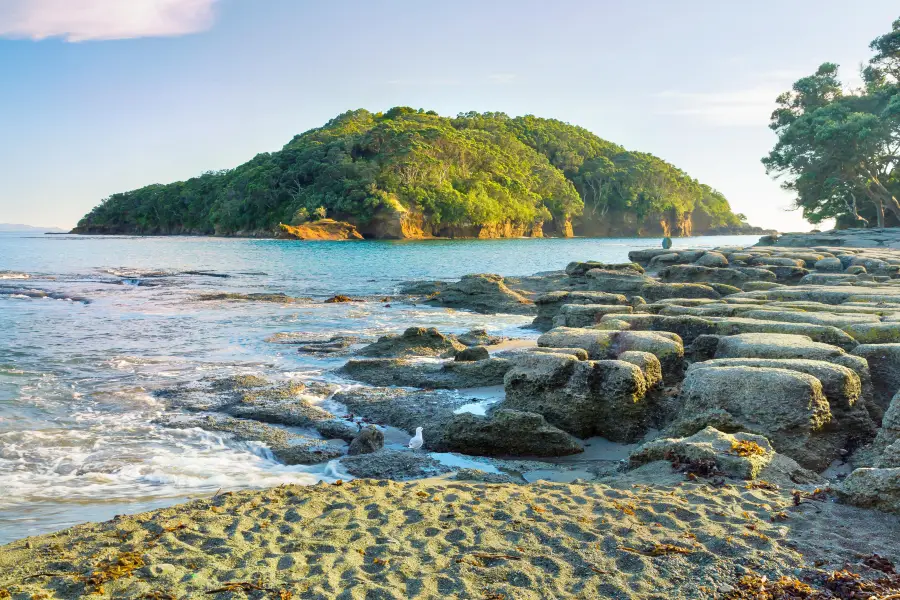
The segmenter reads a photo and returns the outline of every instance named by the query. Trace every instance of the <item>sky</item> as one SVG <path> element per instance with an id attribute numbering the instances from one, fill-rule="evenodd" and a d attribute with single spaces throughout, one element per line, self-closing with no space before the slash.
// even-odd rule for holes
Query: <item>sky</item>
<path id="1" fill-rule="evenodd" d="M 578 125 L 629 149 L 653 153 L 724 193 L 735 211 L 745 213 L 752 224 L 791 232 L 810 228 L 760 162 L 776 141 L 767 124 L 776 96 L 825 61 L 840 63 L 846 82 L 858 81 L 859 65 L 869 58 L 868 42 L 887 31 L 900 13 L 896 0 L 867 0 L 851 7 L 845 0 L 757 0 L 750 2 L 643 0 L 554 0 L 428 1 L 378 0 L 0 0 L 0 222 L 69 228 L 108 195 L 150 184 L 182 180 L 206 171 L 234 167 L 261 152 L 278 150 L 296 134 L 318 126 L 345 110 L 361 108 L 377 111 L 400 105 L 431 109 L 447 117 L 471 110 L 548 116 Z"/>

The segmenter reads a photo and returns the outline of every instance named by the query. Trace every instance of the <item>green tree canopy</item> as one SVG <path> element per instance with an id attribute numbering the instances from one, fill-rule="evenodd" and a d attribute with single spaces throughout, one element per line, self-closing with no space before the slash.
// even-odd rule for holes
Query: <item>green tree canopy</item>
<path id="1" fill-rule="evenodd" d="M 893 23 L 891 32 L 874 40 L 870 46 L 875 53 L 863 73 L 865 84 L 863 90 L 845 92 L 838 77 L 838 65 L 825 62 L 813 75 L 798 80 L 790 90 L 777 98 L 778 106 L 772 116 L 770 126 L 779 137 L 776 145 L 763 162 L 770 174 L 783 180 L 782 186 L 796 194 L 795 204 L 810 222 L 818 223 L 827 218 L 836 218 L 843 224 L 876 222 L 880 227 L 885 225 L 885 209 L 892 224 L 900 224 L 900 204 L 897 200 L 900 189 L 900 72 L 900 18 Z"/>
<path id="2" fill-rule="evenodd" d="M 715 213 L 714 223 L 725 226 L 740 225 L 726 201 L 708 202 L 709 190 L 678 169 L 653 155 L 630 152 L 579 127 L 559 121 L 528 116 L 512 118 L 503 113 L 465 113 L 449 119 L 419 108 L 395 107 L 381 114 L 359 109 L 342 114 L 320 127 L 296 136 L 279 151 L 260 154 L 238 167 L 167 185 L 153 185 L 109 197 L 80 221 L 79 230 L 93 232 L 249 234 L 271 231 L 280 223 L 295 224 L 326 216 L 363 225 L 387 214 L 415 212 L 432 228 L 510 223 L 528 226 L 541 223 L 568 223 L 574 218 L 597 219 L 611 211 L 631 211 L 640 218 L 669 211 L 685 216 L 697 208 Z"/>

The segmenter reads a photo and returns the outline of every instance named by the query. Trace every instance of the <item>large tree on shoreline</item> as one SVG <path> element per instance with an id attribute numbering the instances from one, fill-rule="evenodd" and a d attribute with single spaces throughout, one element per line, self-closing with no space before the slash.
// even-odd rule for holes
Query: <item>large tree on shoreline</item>
<path id="1" fill-rule="evenodd" d="M 875 221 L 880 228 L 886 224 L 885 210 L 892 223 L 900 225 L 900 112 L 900 18 L 893 23 L 892 31 L 875 39 L 869 46 L 876 53 L 863 71 L 864 87 L 859 90 L 845 92 L 838 78 L 838 65 L 826 62 L 812 75 L 796 81 L 790 90 L 777 98 L 778 107 L 772 114 L 770 126 L 778 136 L 777 144 L 763 162 L 769 174 L 783 179 L 782 187 L 796 193 L 795 204 L 810 222 L 817 223 L 828 218 L 836 218 L 843 223 Z"/>

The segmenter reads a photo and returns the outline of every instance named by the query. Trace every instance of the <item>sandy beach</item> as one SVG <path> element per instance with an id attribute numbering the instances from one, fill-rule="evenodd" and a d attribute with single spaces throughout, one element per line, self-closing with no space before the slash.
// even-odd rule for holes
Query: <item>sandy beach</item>
<path id="1" fill-rule="evenodd" d="M 283 486 L 259 492 L 227 493 L 167 509 L 74 527 L 59 533 L 24 539 L 0 548 L 0 597 L 9 598 L 429 598 L 539 599 L 544 598 L 755 598 L 897 597 L 888 595 L 827 595 L 834 586 L 834 572 L 846 569 L 862 580 L 891 578 L 872 557 L 877 554 L 891 563 L 900 560 L 900 523 L 893 516 L 834 503 L 827 495 L 795 503 L 790 488 L 770 489 L 759 482 L 690 480 L 659 461 L 602 483 L 487 484 L 433 479 L 407 483 L 365 480 L 310 486 Z M 786 576 L 801 590 L 813 582 L 808 595 L 759 595 Z"/>

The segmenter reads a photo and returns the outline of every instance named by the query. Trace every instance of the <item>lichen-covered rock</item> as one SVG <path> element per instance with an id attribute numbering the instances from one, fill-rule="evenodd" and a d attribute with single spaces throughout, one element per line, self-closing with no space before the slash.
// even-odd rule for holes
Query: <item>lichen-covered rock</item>
<path id="1" fill-rule="evenodd" d="M 884 414 L 881 428 L 878 432 L 874 445 L 875 453 L 883 453 L 888 447 L 900 442 L 900 391 L 893 398 Z"/>
<path id="2" fill-rule="evenodd" d="M 777 282 L 788 283 L 796 283 L 802 280 L 806 276 L 811 272 L 806 268 L 795 266 L 767 266 L 766 268 L 775 274 L 776 280 Z"/>
<path id="3" fill-rule="evenodd" d="M 740 286 L 749 281 L 760 280 L 774 282 L 775 276 L 772 272 L 762 269 L 751 269 L 719 268 L 707 267 L 694 264 L 690 265 L 674 265 L 659 271 L 660 281 L 674 283 L 678 282 L 687 283 L 706 283 L 729 284 L 735 286 Z"/>
<path id="4" fill-rule="evenodd" d="M 635 310 L 630 306 L 596 304 L 566 304 L 561 306 L 558 313 L 552 320 L 552 327 L 558 327 L 562 326 L 569 327 L 585 327 L 597 324 L 601 321 L 602 317 L 608 314 L 631 314 Z"/>
<path id="5" fill-rule="evenodd" d="M 863 344 L 858 346 L 853 350 L 853 354 L 866 360 L 870 371 L 875 393 L 875 402 L 883 408 L 887 408 L 895 394 L 900 390 L 900 342 L 891 344 Z"/>
<path id="6" fill-rule="evenodd" d="M 384 433 L 379 429 L 373 426 L 369 426 L 362 429 L 354 438 L 351 442 L 348 449 L 348 455 L 353 456 L 363 454 L 369 454 L 377 451 L 383 448 L 384 444 Z"/>
<path id="7" fill-rule="evenodd" d="M 625 295 L 593 291 L 554 291 L 539 296 L 534 300 L 537 308 L 537 315 L 532 323 L 532 327 L 541 331 L 546 331 L 553 327 L 553 319 L 559 312 L 562 306 L 579 304 L 586 305 L 631 306 Z"/>
<path id="8" fill-rule="evenodd" d="M 814 268 L 819 271 L 826 272 L 840 272 L 843 268 L 841 260 L 835 257 L 827 257 L 821 259 L 814 263 Z"/>
<path id="9" fill-rule="evenodd" d="M 871 441 L 876 432 L 876 425 L 867 409 L 866 403 L 860 401 L 863 396 L 863 386 L 859 375 L 848 367 L 824 361 L 795 359 L 728 358 L 711 360 L 693 364 L 688 369 L 688 373 L 700 369 L 714 367 L 732 367 L 736 366 L 785 369 L 807 374 L 819 380 L 833 416 L 832 420 L 826 425 L 826 429 L 840 436 L 846 436 L 847 445 L 857 447 Z"/>
<path id="10" fill-rule="evenodd" d="M 875 468 L 896 468 L 900 467 L 900 440 L 898 440 L 886 447 L 881 456 L 876 459 Z"/>
<path id="11" fill-rule="evenodd" d="M 822 311 L 811 311 L 791 310 L 779 307 L 765 307 L 760 309 L 747 310 L 741 313 L 744 318 L 784 322 L 803 323 L 843 328 L 854 324 L 879 322 L 880 318 L 876 315 L 868 314 L 837 313 Z"/>
<path id="12" fill-rule="evenodd" d="M 729 262 L 725 255 L 719 252 L 713 251 L 708 251 L 696 260 L 695 264 L 705 267 L 720 268 L 728 267 Z"/>
<path id="13" fill-rule="evenodd" d="M 506 313 L 513 314 L 534 314 L 536 311 L 533 303 L 523 295 L 509 288 L 504 282 L 504 278 L 495 274 L 476 274 L 463 276 L 460 281 L 446 285 L 429 298 L 428 303 L 454 308 L 471 310 L 475 312 L 486 314 Z"/>
<path id="14" fill-rule="evenodd" d="M 638 289 L 636 293 L 649 302 L 655 302 L 663 299 L 676 298 L 699 298 L 716 299 L 721 298 L 721 294 L 708 285 L 693 283 L 663 283 L 653 282 Z"/>
<path id="15" fill-rule="evenodd" d="M 568 347 L 584 348 L 591 359 L 612 359 L 627 351 L 635 351 L 648 352 L 655 355 L 661 363 L 664 377 L 678 377 L 683 367 L 684 347 L 679 336 L 666 332 L 640 331 L 607 331 L 598 329 L 558 327 L 542 335 L 538 340 L 538 346 L 563 348 Z"/>
<path id="16" fill-rule="evenodd" d="M 839 347 L 845 350 L 851 350 L 859 343 L 845 332 L 833 326 L 779 321 L 772 321 L 739 317 L 716 318 L 710 317 L 716 324 L 716 334 L 727 336 L 735 336 L 741 334 L 767 334 L 805 336 L 815 341 Z"/>
<path id="17" fill-rule="evenodd" d="M 485 416 L 479 416 L 469 413 L 456 414 L 446 428 L 439 450 L 448 450 L 465 454 L 487 456 L 564 456 L 583 452 L 583 446 L 580 441 L 571 435 L 550 424 L 539 414 L 506 409 L 498 409 Z"/>
<path id="18" fill-rule="evenodd" d="M 736 367 L 710 367 L 689 372 L 682 386 L 681 397 L 683 404 L 678 424 L 673 426 L 675 431 L 694 430 L 710 425 L 725 431 L 746 431 L 763 435 L 770 440 L 778 451 L 789 456 L 805 467 L 819 471 L 825 469 L 838 455 L 843 446 L 824 430 L 832 418 L 830 407 L 818 379 L 803 373 L 783 369 Z"/>
<path id="19" fill-rule="evenodd" d="M 356 353 L 362 356 L 386 358 L 391 357 L 399 358 L 420 356 L 431 357 L 450 357 L 465 349 L 465 346 L 449 336 L 442 335 L 436 328 L 412 327 L 407 329 L 400 335 L 388 335 L 382 336 L 375 342 L 364 347 Z"/>
<path id="20" fill-rule="evenodd" d="M 644 331 L 670 332 L 676 334 L 683 340 L 684 344 L 691 344 L 697 336 L 715 334 L 718 330 L 716 324 L 708 319 L 691 316 L 675 316 L 640 313 L 642 314 L 608 316 L 601 319 L 601 324 L 615 320 L 628 323 L 631 330 Z"/>
<path id="21" fill-rule="evenodd" d="M 595 269 L 621 271 L 632 271 L 638 273 L 644 273 L 644 269 L 638 264 L 634 262 L 624 263 L 617 263 L 613 264 L 594 261 L 588 261 L 586 262 L 572 262 L 568 264 L 565 270 L 566 274 L 572 277 L 579 277 L 583 276 L 590 270 Z"/>
<path id="22" fill-rule="evenodd" d="M 488 351 L 484 346 L 472 346 L 460 351 L 455 355 L 454 360 L 458 362 L 471 362 L 483 360 L 486 360 L 491 357 Z"/>
<path id="23" fill-rule="evenodd" d="M 656 282 L 651 277 L 635 271 L 625 271 L 605 269 L 592 269 L 586 273 L 587 281 L 589 290 L 610 293 L 631 295 L 639 293 L 642 287 Z"/>
<path id="24" fill-rule="evenodd" d="M 859 400 L 862 391 L 860 378 L 855 372 L 846 367 L 824 361 L 800 359 L 746 358 L 722 358 L 693 364 L 687 369 L 688 373 L 704 368 L 741 366 L 746 367 L 771 368 L 786 369 L 808 374 L 819 380 L 833 412 L 846 411 L 852 410 Z"/>
<path id="25" fill-rule="evenodd" d="M 747 261 L 750 265 L 772 266 L 805 267 L 805 263 L 803 260 L 784 257 L 780 257 L 765 255 L 756 255 Z"/>
<path id="26" fill-rule="evenodd" d="M 654 257 L 669 254 L 675 254 L 676 258 L 678 254 L 670 250 L 658 248 L 650 248 L 648 249 L 644 249 L 629 251 L 628 255 L 628 259 L 633 262 L 644 265 L 648 264 Z"/>
<path id="27" fill-rule="evenodd" d="M 749 281 L 742 284 L 742 289 L 747 292 L 754 291 L 765 291 L 784 286 L 785 285 L 774 282 L 764 281 Z"/>
<path id="28" fill-rule="evenodd" d="M 549 353 L 571 355 L 575 357 L 579 360 L 588 360 L 589 358 L 588 352 L 582 348 L 554 347 L 532 347 L 527 349 L 528 352 L 533 353 Z"/>
<path id="29" fill-rule="evenodd" d="M 707 427 L 691 436 L 684 438 L 666 438 L 654 440 L 643 445 L 630 455 L 630 466 L 635 467 L 658 460 L 699 461 L 714 463 L 718 470 L 731 477 L 750 480 L 757 479 L 764 468 L 771 463 L 776 453 L 769 441 L 764 436 L 740 432 L 733 434 L 724 433 L 712 427 Z"/>
<path id="30" fill-rule="evenodd" d="M 663 381 L 663 373 L 661 364 L 657 356 L 649 352 L 641 351 L 626 351 L 621 353 L 617 356 L 617 360 L 628 362 L 639 367 L 643 373 L 649 388 L 659 386 Z"/>
<path id="31" fill-rule="evenodd" d="M 844 502 L 857 506 L 868 508 L 875 508 L 889 513 L 900 514 L 900 468 L 861 468 L 853 471 L 835 490 Z"/>
<path id="32" fill-rule="evenodd" d="M 882 322 L 880 323 L 858 323 L 843 327 L 843 330 L 855 339 L 862 344 L 887 344 L 900 343 L 900 322 Z"/>
<path id="33" fill-rule="evenodd" d="M 646 430 L 647 406 L 644 400 L 648 387 L 642 370 L 634 364 L 616 360 L 582 361 L 567 355 L 534 353 L 519 359 L 506 375 L 504 383 L 506 397 L 499 407 L 540 414 L 551 424 L 567 432 L 582 438 L 599 435 L 613 441 L 628 442 L 639 438 Z"/>

